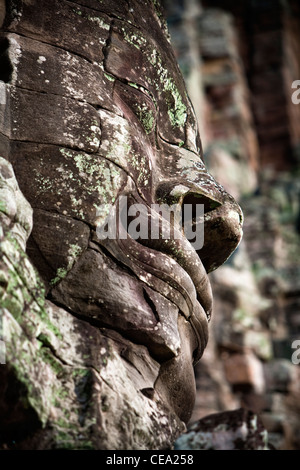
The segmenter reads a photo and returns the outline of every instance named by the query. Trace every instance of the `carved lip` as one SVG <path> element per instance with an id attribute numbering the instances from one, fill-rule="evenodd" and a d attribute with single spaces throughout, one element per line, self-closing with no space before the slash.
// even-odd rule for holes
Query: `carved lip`
<path id="1" fill-rule="evenodd" d="M 212 296 L 210 283 L 206 272 L 201 261 L 196 252 L 186 251 L 182 249 L 179 259 L 175 256 L 171 256 L 165 253 L 165 245 L 159 248 L 155 242 L 155 246 L 150 246 L 151 242 L 145 246 L 131 239 L 122 240 L 121 247 L 124 254 L 129 255 L 131 259 L 135 258 L 135 262 L 138 267 L 136 273 L 140 266 L 148 275 L 152 276 L 160 283 L 159 287 L 155 287 L 159 292 L 175 304 L 186 319 L 192 326 L 198 345 L 194 352 L 194 364 L 198 362 L 204 351 L 208 341 L 208 323 L 210 318 L 212 307 Z M 151 286 L 151 279 L 142 279 Z"/>
<path id="2" fill-rule="evenodd" d="M 207 344 L 208 338 L 208 323 L 210 320 L 212 312 L 212 296 L 211 285 L 205 269 L 198 255 L 192 248 L 188 241 L 182 240 L 179 244 L 180 248 L 179 255 L 175 253 L 171 256 L 167 255 L 171 261 L 172 265 L 172 275 L 179 278 L 177 289 L 181 292 L 188 306 L 188 315 L 179 307 L 184 314 L 185 318 L 189 321 L 196 335 L 198 343 L 198 347 L 194 354 L 194 362 L 196 363 L 201 357 Z M 160 251 L 165 254 L 165 246 L 162 246 Z"/>
<path id="3" fill-rule="evenodd" d="M 198 343 L 198 347 L 194 354 L 194 361 L 196 362 L 200 359 L 207 344 L 208 338 L 208 323 L 210 319 L 212 310 L 212 296 L 211 287 L 207 273 L 198 255 L 188 240 L 173 227 L 173 236 L 169 239 L 156 239 L 134 240 L 130 237 L 121 241 L 122 248 L 130 257 L 135 259 L 135 263 L 140 266 L 151 275 L 163 282 L 160 289 L 162 294 L 178 306 L 178 307 L 188 322 L 189 321 L 195 333 Z M 160 223 L 169 225 L 169 222 L 160 217 Z M 157 217 L 157 213 L 149 212 L 148 217 Z M 170 290 L 166 289 L 166 284 Z"/>
<path id="4" fill-rule="evenodd" d="M 181 231 L 174 227 L 171 235 L 168 239 L 147 237 L 135 239 L 130 236 L 127 226 L 119 216 L 119 205 L 116 206 L 116 212 L 112 211 L 111 218 L 116 217 L 117 227 L 116 237 L 105 239 L 102 242 L 114 257 L 126 265 L 135 273 L 137 277 L 177 306 L 180 312 L 192 326 L 198 345 L 194 352 L 194 362 L 198 361 L 202 355 L 208 340 L 208 324 L 212 309 L 212 295 L 211 288 L 207 273 L 196 251 Z M 138 219 L 140 224 L 148 224 L 150 219 L 159 217 L 159 224 L 166 224 L 166 228 L 170 229 L 170 222 L 163 218 L 153 209 L 148 206 L 148 212 L 140 214 L 145 218 Z"/>
<path id="5" fill-rule="evenodd" d="M 159 216 L 159 220 L 153 222 L 161 224 L 162 231 L 165 230 L 165 233 L 172 233 L 169 239 L 165 239 L 161 238 L 157 239 L 150 238 L 145 241 L 141 240 L 140 243 L 161 253 L 168 256 L 169 260 L 173 260 L 177 262 L 180 267 L 187 273 L 196 291 L 196 300 L 200 303 L 204 310 L 208 321 L 210 320 L 212 308 L 212 295 L 211 288 L 207 273 L 199 256 L 191 244 L 185 236 L 182 231 L 175 226 L 171 227 L 169 221 Z M 150 218 L 157 217 L 156 213 L 152 212 L 149 214 Z M 189 296 L 194 304 L 193 295 Z M 165 266 L 169 266 L 167 262 Z"/>

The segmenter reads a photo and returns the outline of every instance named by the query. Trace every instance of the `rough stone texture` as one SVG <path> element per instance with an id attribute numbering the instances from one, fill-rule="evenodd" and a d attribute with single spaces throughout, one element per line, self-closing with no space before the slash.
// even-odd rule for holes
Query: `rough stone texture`
<path id="1" fill-rule="evenodd" d="M 195 400 L 194 364 L 200 360 L 207 343 L 212 297 L 208 275 L 226 261 L 241 240 L 243 216 L 239 205 L 206 170 L 195 114 L 171 46 L 159 3 L 151 0 L 111 1 L 9 1 L 0 12 L 0 148 L 3 177 L 1 207 L 1 304 L 2 335 L 6 350 L 5 364 L 1 364 L 0 397 L 1 445 L 3 449 L 169 449 L 190 418 Z M 154 204 L 176 205 L 178 211 L 186 203 L 195 208 L 200 203 L 204 206 L 204 245 L 194 250 L 180 221 L 175 217 L 173 234 L 169 239 L 149 237 L 148 220 L 170 229 L 171 222 L 161 216 Z M 147 209 L 140 224 L 147 229 L 137 240 L 128 236 L 129 228 L 120 216 L 124 195 L 131 210 L 137 202 Z M 117 237 L 101 239 L 98 230 L 115 216 Z M 203 220 L 192 222 L 197 229 Z"/>
<path id="2" fill-rule="evenodd" d="M 210 415 L 189 426 L 188 431 L 176 440 L 174 446 L 175 450 L 270 450 L 274 448 L 268 445 L 268 435 L 260 419 L 253 413 L 244 409 L 236 410 Z"/>
<path id="3" fill-rule="evenodd" d="M 254 187 L 255 181 L 251 181 L 251 166 L 255 171 L 257 167 L 258 151 L 257 139 L 255 134 L 249 92 L 247 85 L 243 64 L 239 59 L 238 38 L 232 17 L 221 10 L 209 9 L 203 11 L 198 21 L 199 39 L 199 47 L 203 62 L 203 83 L 206 99 L 208 103 L 207 126 L 210 131 L 209 143 L 213 148 L 218 147 L 225 150 L 239 160 L 239 167 L 242 168 L 246 163 L 248 172 L 239 178 L 244 185 L 240 192 L 248 191 Z M 206 148 L 207 158 L 211 159 L 214 167 L 218 166 L 213 157 L 209 157 L 210 149 L 209 144 Z M 224 169 L 228 165 L 224 161 Z"/>

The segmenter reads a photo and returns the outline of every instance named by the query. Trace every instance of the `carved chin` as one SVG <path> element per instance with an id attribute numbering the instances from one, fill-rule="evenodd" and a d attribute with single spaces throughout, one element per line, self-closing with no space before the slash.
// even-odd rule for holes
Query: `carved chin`
<path id="1" fill-rule="evenodd" d="M 162 364 L 160 370 L 158 379 L 156 383 L 156 390 L 164 396 L 168 397 L 169 405 L 181 420 L 187 423 L 191 416 L 195 401 L 196 391 L 195 378 L 193 366 L 193 350 L 195 346 L 195 337 L 191 325 L 181 316 L 178 321 L 178 326 L 181 342 L 181 350 L 177 357 Z"/>

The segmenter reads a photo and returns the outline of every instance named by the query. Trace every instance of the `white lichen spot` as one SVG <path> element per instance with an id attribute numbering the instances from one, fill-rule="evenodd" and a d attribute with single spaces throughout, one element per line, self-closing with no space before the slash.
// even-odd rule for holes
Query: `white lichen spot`
<path id="1" fill-rule="evenodd" d="M 184 185 L 176 185 L 169 194 L 174 197 L 179 197 L 186 194 L 189 190 L 190 188 Z"/>
<path id="2" fill-rule="evenodd" d="M 140 275 L 140 280 L 141 280 L 146 283 L 148 282 L 149 278 L 151 278 L 151 276 L 148 272 L 144 277 L 144 275 Z"/>
<path id="3" fill-rule="evenodd" d="M 240 217 L 239 213 L 233 210 L 230 210 L 228 213 L 228 218 L 231 218 L 229 219 L 234 220 L 238 223 L 240 223 Z"/>
<path id="4" fill-rule="evenodd" d="M 10 46 L 8 50 L 9 54 L 9 58 L 13 66 L 12 76 L 10 84 L 13 85 L 16 83 L 17 79 L 17 71 L 19 62 L 22 54 L 21 47 L 17 41 L 16 40 L 16 39 L 10 37 L 9 42 L 10 42 Z"/>
<path id="5" fill-rule="evenodd" d="M 0 81 L 0 105 L 6 105 L 6 86 L 4 82 Z"/>
<path id="6" fill-rule="evenodd" d="M 39 56 L 39 58 L 37 60 L 38 63 L 41 64 L 46 61 L 46 58 L 43 56 Z"/>
<path id="7" fill-rule="evenodd" d="M 251 426 L 253 430 L 257 430 L 257 417 L 255 414 L 252 419 L 250 421 L 250 426 Z"/>
<path id="8" fill-rule="evenodd" d="M 164 415 L 161 419 L 161 423 L 162 425 L 166 425 L 170 422 L 168 420 Z"/>
<path id="9" fill-rule="evenodd" d="M 108 31 L 109 31 L 110 27 L 110 25 L 106 23 L 105 22 L 102 18 L 98 17 L 96 17 L 88 16 L 88 19 L 93 22 L 97 24 L 99 27 Z"/>

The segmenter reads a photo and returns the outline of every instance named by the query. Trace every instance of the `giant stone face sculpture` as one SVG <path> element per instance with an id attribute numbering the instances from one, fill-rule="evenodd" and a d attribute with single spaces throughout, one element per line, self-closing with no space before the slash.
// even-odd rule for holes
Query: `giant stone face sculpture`
<path id="1" fill-rule="evenodd" d="M 208 325 L 212 310 L 212 295 L 207 274 L 223 263 L 237 246 L 241 238 L 242 213 L 238 205 L 211 176 L 204 166 L 196 119 L 169 41 L 161 11 L 155 0 L 84 0 L 72 2 L 65 0 L 18 0 L 1 2 L 0 72 L 1 124 L 0 142 L 1 166 L 13 182 L 14 175 L 23 194 L 33 209 L 33 226 L 26 250 L 12 229 L 14 218 L 3 210 L 3 253 L 19 250 L 28 269 L 29 259 L 37 271 L 25 288 L 28 295 L 41 288 L 39 278 L 44 282 L 46 304 L 35 298 L 36 308 L 28 307 L 23 293 L 23 312 L 17 319 L 25 333 L 13 324 L 14 311 L 7 304 L 7 288 L 2 305 L 9 338 L 17 337 L 13 356 L 7 340 L 7 366 L 1 366 L 7 385 L 2 408 L 2 431 L 4 435 L 21 426 L 17 445 L 50 448 L 168 448 L 190 418 L 195 397 L 194 364 L 200 359 L 208 340 Z M 194 209 L 201 203 L 204 208 L 204 245 L 195 249 L 185 234 L 180 220 L 176 218 L 173 237 L 152 237 L 150 228 L 137 239 L 127 234 L 128 227 L 118 218 L 121 200 L 126 200 L 128 211 L 138 203 L 147 209 L 145 224 L 154 219 L 168 225 L 155 209 L 163 204 L 181 209 L 187 204 Z M 13 379 L 22 383 L 23 402 L 27 396 L 27 411 L 22 410 L 21 395 L 15 398 L 14 412 L 8 418 L 4 407 L 11 405 L 8 395 L 13 389 Z M 111 214 L 115 215 L 117 237 L 98 237 L 97 228 L 103 226 Z M 39 362 L 33 371 L 18 354 L 24 333 L 26 337 L 26 347 Z M 60 363 L 59 373 L 37 353 L 38 348 Z M 73 432 L 61 416 L 67 408 L 71 410 L 67 421 L 73 423 Z M 44 371 L 47 384 L 39 383 L 37 368 Z M 10 196 L 18 206 L 19 190 L 15 181 L 15 196 Z M 23 373 L 17 372 L 18 359 L 23 367 Z M 174 236 L 175 230 L 183 235 L 179 239 Z M 4 262 L 2 272 L 10 272 Z M 27 330 L 29 318 L 34 328 Z M 50 388 L 57 398 L 50 398 Z M 2 188 L 9 184 L 4 177 Z M 33 438 L 28 438 L 28 425 Z M 36 393 L 39 399 L 30 399 Z"/>

